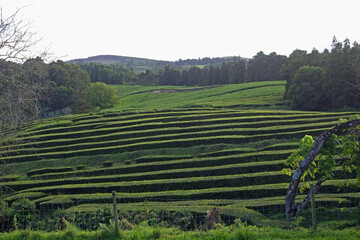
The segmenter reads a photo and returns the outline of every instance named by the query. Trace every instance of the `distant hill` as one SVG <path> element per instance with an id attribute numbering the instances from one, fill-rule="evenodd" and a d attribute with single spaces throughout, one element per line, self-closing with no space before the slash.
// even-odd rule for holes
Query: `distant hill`
<path id="1" fill-rule="evenodd" d="M 128 67 L 134 67 L 138 71 L 142 71 L 146 69 L 153 69 L 167 66 L 167 65 L 181 69 L 186 68 L 193 66 L 219 65 L 220 65 L 224 62 L 231 61 L 234 57 L 226 57 L 208 58 L 210 57 L 195 59 L 188 59 L 184 60 L 180 59 L 177 61 L 171 61 L 157 60 L 144 58 L 130 57 L 126 56 L 106 55 L 99 55 L 97 56 L 93 56 L 86 58 L 78 59 L 74 59 L 66 62 L 73 63 L 78 65 L 93 62 L 99 63 L 107 65 L 124 65 Z"/>
<path id="2" fill-rule="evenodd" d="M 153 67 L 160 66 L 173 65 L 174 63 L 175 62 L 167 61 L 157 60 L 142 58 L 124 56 L 108 55 L 99 55 L 97 56 L 93 56 L 86 58 L 79 59 L 75 59 L 68 61 L 68 63 L 81 64 L 83 64 L 93 62 L 101 63 L 107 65 L 115 65 L 138 66 L 142 66 Z"/>

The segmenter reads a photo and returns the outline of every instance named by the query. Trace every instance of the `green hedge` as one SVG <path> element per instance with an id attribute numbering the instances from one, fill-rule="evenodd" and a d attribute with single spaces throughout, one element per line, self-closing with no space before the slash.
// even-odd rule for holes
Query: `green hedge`
<path id="1" fill-rule="evenodd" d="M 95 177 L 73 178 L 62 179 L 46 181 L 24 181 L 11 184 L 11 188 L 15 190 L 23 190 L 31 187 L 50 186 L 68 184 L 79 184 L 90 183 L 111 182 L 134 181 L 167 179 L 186 178 L 198 177 L 217 176 L 223 176 L 230 175 L 251 173 L 259 176 L 266 175 L 266 171 L 276 171 L 280 172 L 283 167 L 283 162 L 282 160 L 277 164 L 271 164 L 261 163 L 257 166 L 255 163 L 249 164 L 236 164 L 227 166 L 217 167 L 198 168 L 190 169 L 179 169 L 146 173 L 140 173 L 119 175 L 101 176 Z M 345 174 L 340 170 L 336 170 L 334 177 L 337 179 L 356 178 L 356 174 L 352 174 L 351 176 Z"/>
<path id="2" fill-rule="evenodd" d="M 165 161 L 169 161 L 183 159 L 189 159 L 193 157 L 194 156 L 188 155 L 150 155 L 146 156 L 143 156 L 136 159 L 135 160 L 136 163 L 145 163 L 150 162 Z"/>
<path id="3" fill-rule="evenodd" d="M 284 209 L 285 202 L 283 196 L 249 199 L 201 199 L 203 200 L 189 198 L 189 200 L 173 199 L 169 196 L 168 192 L 159 192 L 155 193 L 139 193 L 117 194 L 117 201 L 119 204 L 118 209 L 126 208 L 128 207 L 133 210 L 139 207 L 146 208 L 146 207 L 150 208 L 153 206 L 164 205 L 178 207 L 182 206 L 191 209 L 200 206 L 221 206 L 221 209 L 231 209 L 241 207 L 245 207 L 262 211 L 267 210 L 269 214 L 269 209 L 280 208 Z M 66 212 L 74 212 L 78 211 L 87 212 L 96 211 L 100 208 L 105 207 L 107 203 L 112 203 L 112 197 L 111 193 L 99 193 L 95 194 L 86 194 L 64 195 L 63 196 L 70 198 L 76 207 L 67 209 Z M 352 205 L 353 206 L 357 206 L 360 200 L 360 193 L 330 193 L 326 194 L 316 194 L 317 203 L 329 203 L 333 206 L 339 207 Z M 56 199 L 56 194 L 51 196 L 45 197 L 34 201 L 37 203 L 41 203 Z M 305 197 L 305 195 L 298 195 L 296 198 L 296 203 L 301 203 Z M 357 196 L 357 202 L 349 203 L 349 199 L 353 196 Z M 180 195 L 183 191 L 171 191 L 175 194 Z M 171 204 L 167 203 L 171 200 Z M 206 190 L 198 190 L 201 191 L 208 191 Z"/>
<path id="4" fill-rule="evenodd" d="M 274 198 L 265 198 L 246 200 L 240 200 L 230 204 L 225 200 L 213 200 L 175 201 L 171 201 L 171 205 L 166 200 L 162 202 L 158 201 L 147 201 L 147 199 L 118 199 L 122 202 L 118 206 L 119 211 L 139 211 L 137 210 L 153 211 L 159 209 L 166 209 L 170 211 L 176 210 L 181 211 L 194 211 L 202 209 L 202 213 L 206 213 L 206 210 L 210 210 L 215 206 L 220 206 L 221 215 L 239 216 L 237 210 L 246 208 L 254 210 L 258 213 L 269 214 L 270 210 L 274 214 L 284 213 L 285 203 L 284 199 L 280 199 L 276 197 Z M 94 212 L 99 209 L 107 207 L 111 209 L 112 205 L 110 205 L 112 199 L 102 199 L 104 200 L 103 204 L 96 204 L 100 201 L 93 200 L 93 203 L 87 200 L 85 204 L 81 201 L 77 202 L 81 205 L 77 205 L 74 201 L 75 206 L 66 210 L 66 212 Z M 335 198 L 331 197 L 331 194 L 327 194 L 330 196 L 317 199 L 317 204 L 322 206 L 335 207 L 350 207 L 354 205 L 351 205 L 348 200 L 341 198 Z M 297 200 L 297 204 L 303 199 Z M 146 208 L 144 205 L 144 201 L 146 201 Z M 247 216 L 243 216 L 245 220 Z"/>
<path id="5" fill-rule="evenodd" d="M 156 181 L 147 181 L 147 184 L 133 183 L 108 183 L 67 185 L 46 187 L 32 188 L 24 191 L 41 191 L 47 194 L 57 195 L 99 193 L 110 193 L 115 190 L 119 194 L 139 193 L 140 195 L 148 192 L 149 198 L 156 197 L 175 199 L 247 199 L 277 196 L 284 196 L 289 183 L 284 183 L 261 185 L 237 187 L 230 186 L 228 187 L 224 186 L 223 182 L 227 182 L 223 179 L 213 180 L 186 179 L 189 181 L 180 181 L 183 179 L 175 179 L 167 182 L 155 180 Z M 234 183 L 239 182 L 241 185 L 241 178 L 234 178 L 234 180 L 228 180 L 227 183 Z M 192 188 L 192 184 L 200 188 Z M 221 185 L 224 187 L 216 187 L 216 185 Z M 209 187 L 205 188 L 204 183 Z M 275 178 L 280 175 L 275 175 L 274 180 Z M 184 196 L 184 190 L 186 193 Z"/>
<path id="6" fill-rule="evenodd" d="M 260 172 L 248 174 L 243 174 L 223 175 L 198 177 L 195 172 L 177 172 L 175 170 L 174 175 L 178 174 L 177 178 L 158 178 L 150 180 L 139 180 L 135 178 L 138 176 L 131 176 L 137 180 L 124 180 L 122 176 L 91 178 L 76 179 L 78 178 L 41 181 L 42 180 L 25 181 L 19 182 L 16 184 L 7 185 L 14 190 L 33 189 L 41 188 L 41 190 L 31 190 L 44 192 L 49 191 L 52 193 L 58 189 L 62 189 L 62 186 L 66 185 L 70 185 L 74 187 L 75 191 L 95 191 L 97 190 L 89 190 L 89 188 L 100 188 L 108 186 L 106 185 L 116 186 L 118 191 L 127 192 L 143 192 L 155 190 L 159 191 L 185 189 L 193 189 L 217 187 L 229 187 L 242 186 L 259 185 L 271 182 L 274 183 L 285 182 L 289 182 L 289 177 L 283 174 L 279 171 L 267 172 Z M 171 173 L 167 173 L 167 176 L 171 176 Z M 181 174 L 185 175 L 188 173 L 187 176 L 181 176 Z M 77 186 L 81 186 L 82 190 Z M 54 188 L 51 190 L 47 189 L 49 188 Z"/>
<path id="7" fill-rule="evenodd" d="M 282 118 L 279 118 L 279 116 L 275 116 L 272 118 L 270 120 L 276 119 L 278 121 L 269 121 L 269 119 L 266 119 L 267 116 L 259 116 L 255 118 L 245 119 L 247 118 L 220 118 L 216 114 L 217 118 L 215 122 L 211 119 L 200 120 L 198 114 L 193 121 L 184 122 L 182 118 L 176 118 L 170 123 L 163 122 L 156 118 L 153 119 L 154 123 L 149 125 L 149 123 L 142 124 L 138 127 L 136 127 L 140 124 L 136 121 L 135 128 L 123 129 L 120 131 L 148 130 L 152 129 L 178 127 L 204 126 L 216 124 L 234 123 L 245 122 L 247 123 L 239 126 L 239 127 L 246 128 L 250 122 L 257 122 L 266 120 L 270 125 L 287 124 L 282 122 L 293 121 L 291 120 L 285 120 L 281 121 Z M 120 122 L 114 126 L 113 124 L 105 123 L 98 125 L 95 123 L 88 125 L 77 125 L 73 130 L 69 130 L 66 128 L 57 128 L 58 131 L 54 132 L 54 134 L 48 134 L 42 137 L 38 134 L 45 134 L 44 132 L 32 133 L 32 136 L 24 139 L 29 140 L 33 138 L 40 140 L 46 140 L 62 138 L 67 138 L 71 135 L 73 139 L 74 138 L 89 136 L 90 133 L 93 132 L 93 136 L 105 134 L 114 133 L 121 130 L 116 128 L 124 127 L 125 122 Z M 303 113 L 302 115 L 286 116 L 291 118 L 289 119 L 298 118 L 294 120 L 307 120 Z M 321 116 L 322 120 L 326 119 L 327 123 L 331 120 L 328 115 L 322 116 L 323 115 L 311 115 L 312 118 L 316 118 L 317 116 Z M 335 117 L 337 118 L 332 118 L 332 121 L 337 121 L 339 116 Z M 312 123 L 317 120 L 313 119 L 314 121 L 309 121 Z M 105 127 L 107 129 L 101 129 Z M 48 138 L 51 136 L 53 138 Z"/>
<path id="8" fill-rule="evenodd" d="M 53 134 L 41 135 L 35 134 L 26 138 L 19 138 L 17 142 L 26 141 L 31 141 L 31 143 L 20 144 L 23 147 L 37 145 L 43 147 L 51 146 L 49 141 L 52 140 L 70 138 L 74 141 L 78 142 L 81 141 L 90 142 L 126 138 L 143 137 L 156 135 L 169 134 L 185 133 L 201 131 L 214 131 L 222 129 L 226 131 L 225 129 L 241 128 L 242 134 L 260 134 L 281 132 L 291 130 L 303 130 L 315 128 L 322 126 L 329 127 L 337 123 L 337 117 L 331 120 L 322 118 L 320 122 L 316 121 L 320 119 L 314 119 L 311 121 L 297 123 L 293 123 L 293 127 L 285 126 L 293 121 L 261 121 L 263 126 L 259 126 L 258 120 L 256 123 L 256 128 L 253 128 L 250 123 L 243 118 L 241 122 L 236 119 L 217 119 L 220 123 L 211 124 L 206 120 L 205 124 L 201 124 L 197 121 L 183 122 L 179 121 L 170 123 L 165 123 L 159 122 L 151 124 L 142 124 L 129 127 L 115 127 L 109 128 L 107 125 L 106 128 L 86 129 L 81 131 L 63 132 Z M 192 124 L 189 126 L 181 126 L 184 124 Z"/>
<path id="9" fill-rule="evenodd" d="M 244 198 L 252 198 L 276 196 L 279 190 L 276 186 L 280 186 L 282 184 L 288 185 L 289 177 L 279 172 L 261 172 L 263 173 L 246 174 L 223 176 L 199 177 L 191 178 L 160 180 L 139 181 L 131 182 L 98 183 L 90 184 L 74 184 L 58 186 L 56 187 L 52 186 L 48 187 L 32 188 L 26 191 L 39 191 L 51 194 L 97 193 L 106 192 L 110 192 L 114 190 L 118 192 L 126 192 L 130 193 L 143 192 L 161 191 L 182 190 L 221 188 L 225 189 L 231 187 L 239 189 L 239 186 L 244 186 L 241 191 L 245 191 L 244 195 L 238 195 L 238 197 Z M 339 187 L 332 185 L 336 182 L 341 182 L 341 180 L 327 181 L 322 187 L 322 191 L 327 192 L 339 192 Z M 352 192 L 357 189 L 344 188 L 340 191 L 348 191 Z M 271 189 L 270 193 L 266 193 L 266 189 Z M 273 184 L 264 185 L 260 185 L 271 182 Z M 228 197 L 219 197 L 223 199 Z"/>
<path id="10" fill-rule="evenodd" d="M 169 170 L 127 174 L 102 176 L 82 177 L 71 178 L 71 177 L 53 180 L 40 180 L 22 181 L 7 183 L 3 183 L 12 189 L 17 191 L 35 187 L 48 186 L 52 186 L 70 184 L 100 183 L 111 182 L 139 181 L 148 180 L 170 179 L 199 177 L 218 176 L 222 176 L 240 174 L 245 174 L 249 172 L 253 174 L 262 175 L 260 172 L 265 172 L 262 174 L 266 175 L 266 171 L 276 171 L 280 172 L 283 167 L 283 159 L 278 161 L 274 161 L 274 163 L 260 162 L 259 163 L 235 164 L 218 167 L 191 168 L 187 169 L 175 169 Z M 45 178 L 47 175 L 41 177 Z"/>
<path id="11" fill-rule="evenodd" d="M 134 193 L 136 192 L 124 193 L 119 191 L 116 184 L 103 186 L 101 189 L 99 184 L 94 184 L 97 191 L 93 191 L 90 187 L 84 189 L 82 186 L 78 185 L 75 189 L 70 185 L 57 189 L 47 188 L 38 188 L 43 189 L 47 193 L 57 194 L 59 191 L 62 194 L 76 194 L 76 195 L 82 203 L 86 203 L 86 199 L 80 196 L 89 196 L 89 201 L 93 201 L 93 196 L 108 196 L 113 190 L 117 191 L 117 197 L 123 199 L 121 201 L 126 201 L 126 199 L 136 199 L 145 198 L 150 201 L 162 199 L 165 201 L 167 199 L 171 200 L 204 199 L 246 199 L 248 200 L 258 198 L 276 197 L 275 196 L 281 197 L 285 196 L 289 183 L 280 183 L 276 184 L 271 184 L 250 186 L 238 187 L 216 187 L 204 189 L 174 190 L 151 192 L 142 192 Z M 343 180 L 333 180 L 323 183 L 321 190 L 324 192 L 337 194 L 340 188 L 334 185 L 343 182 Z M 359 190 L 349 187 L 345 187 L 340 190 L 343 192 L 354 192 Z M 94 195 L 86 193 L 91 193 L 91 191 L 96 192 Z M 356 182 L 356 180 L 351 180 L 352 184 Z M 106 194 L 100 194 L 98 193 L 108 193 Z M 106 200 L 102 199 L 103 203 Z M 85 195 L 81 194 L 85 192 Z"/>
<path id="12" fill-rule="evenodd" d="M 48 167 L 50 168 L 45 168 L 32 170 L 27 172 L 27 176 L 37 175 L 42 174 L 50 173 L 65 172 L 73 171 L 74 170 L 73 167 L 54 167 L 52 168 Z"/>
<path id="13" fill-rule="evenodd" d="M 4 176 L 0 176 L 0 187 L 2 184 L 2 182 L 8 182 L 15 181 L 19 179 L 20 175 L 6 175 Z"/>
<path id="14" fill-rule="evenodd" d="M 176 138 L 176 135 L 159 136 L 155 138 L 151 138 L 152 142 L 144 142 L 144 140 L 149 140 L 149 138 L 141 138 L 129 140 L 118 140 L 96 143 L 82 143 L 64 146 L 48 148 L 34 149 L 32 151 L 38 154 L 32 154 L 27 150 L 19 150 L 17 151 L 23 155 L 6 157 L 0 159 L 1 163 L 5 161 L 13 162 L 31 161 L 41 159 L 57 158 L 79 156 L 118 153 L 128 151 L 135 151 L 161 148 L 182 147 L 191 147 L 195 145 L 209 145 L 222 143 L 237 144 L 268 139 L 278 139 L 301 138 L 306 134 L 317 135 L 328 129 L 326 128 L 322 128 L 320 129 L 316 129 L 305 131 L 287 132 L 283 133 L 246 136 L 237 136 L 233 135 L 227 136 L 223 135 L 219 136 L 204 137 L 205 133 L 199 133 L 199 135 L 203 135 L 203 137 L 191 138 L 191 134 L 184 139 Z"/>
<path id="15" fill-rule="evenodd" d="M 72 135 L 67 135 L 72 139 L 62 138 L 59 137 L 66 137 L 60 134 L 56 135 L 61 139 L 48 139 L 40 142 L 32 141 L 36 139 L 27 139 L 32 140 L 30 143 L 22 144 L 18 144 L 15 150 L 3 152 L 8 156 L 23 154 L 28 154 L 36 150 L 33 148 L 44 148 L 61 147 L 65 148 L 72 145 L 89 143 L 122 141 L 117 144 L 130 144 L 146 140 L 150 137 L 155 140 L 170 140 L 174 138 L 189 138 L 200 137 L 219 136 L 237 133 L 243 135 L 254 135 L 275 134 L 292 131 L 309 131 L 315 128 L 324 127 L 330 128 L 337 122 L 326 122 L 324 123 L 314 123 L 281 127 L 267 127 L 254 129 L 250 128 L 237 128 L 232 123 L 230 128 L 226 124 L 218 125 L 213 129 L 211 125 L 204 127 L 198 126 L 186 128 L 177 127 L 175 128 L 164 128 L 160 130 L 155 130 L 133 131 L 127 132 L 120 129 L 111 129 L 111 133 L 102 135 L 101 130 L 95 130 L 96 135 L 87 137 L 76 138 L 77 133 L 73 133 Z"/>
<path id="16" fill-rule="evenodd" d="M 36 199 L 47 196 L 46 195 L 46 194 L 42 192 L 22 192 L 24 193 L 20 193 L 14 194 L 5 198 L 6 201 L 11 203 L 11 202 L 15 201 L 19 199 L 25 198 L 32 199 Z"/>
<path id="17" fill-rule="evenodd" d="M 258 162 L 259 168 L 263 164 L 265 165 L 270 165 L 274 164 L 274 168 L 278 169 L 278 165 L 281 162 L 272 162 L 273 160 L 286 159 L 293 151 L 286 150 L 284 151 L 270 151 L 258 152 L 243 154 L 209 158 L 198 158 L 179 160 L 175 160 L 164 162 L 154 162 L 131 165 L 132 166 L 126 166 L 107 168 L 79 171 L 75 171 L 67 173 L 55 174 L 48 174 L 36 176 L 36 178 L 44 179 L 55 178 L 59 178 L 87 176 L 122 174 L 146 172 L 174 169 L 193 168 L 197 168 L 226 165 L 232 164 L 251 163 L 247 165 L 243 165 L 244 169 L 247 167 L 246 171 L 253 167 L 253 162 Z M 270 166 L 266 168 L 271 168 Z"/>
<path id="18" fill-rule="evenodd" d="M 288 143 L 283 143 L 272 145 L 262 148 L 263 151 L 268 150 L 266 151 L 276 150 L 280 150 L 297 149 L 299 147 L 299 143 L 297 142 L 286 142 Z"/>
<path id="19" fill-rule="evenodd" d="M 146 111 L 146 113 L 140 113 L 137 111 L 135 111 L 130 114 L 123 112 L 115 112 L 110 114 L 90 115 L 78 117 L 61 117 L 57 120 L 63 120 L 72 121 L 79 125 L 98 123 L 96 124 L 107 123 L 117 121 L 139 120 L 143 119 L 150 118 L 154 119 L 164 117 L 173 117 L 175 121 L 178 116 L 192 120 L 216 118 L 220 115 L 227 117 L 243 117 L 263 115 L 290 115 L 299 114 L 299 112 L 289 111 L 277 111 L 279 112 L 271 111 L 237 111 L 225 110 L 227 111 L 212 109 L 178 109 L 176 112 L 175 109 L 171 109 L 164 111 Z M 55 129 L 46 129 L 52 131 Z M 32 134 L 37 131 L 31 131 Z M 29 130 L 33 130 L 30 127 Z"/>

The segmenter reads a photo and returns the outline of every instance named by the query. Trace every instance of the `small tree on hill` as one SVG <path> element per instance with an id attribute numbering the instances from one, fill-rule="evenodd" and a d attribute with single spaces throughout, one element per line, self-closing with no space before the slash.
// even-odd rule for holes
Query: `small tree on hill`
<path id="1" fill-rule="evenodd" d="M 116 94 L 117 90 L 113 87 L 100 82 L 95 82 L 97 83 L 91 83 L 88 89 L 87 88 L 86 99 L 87 103 L 93 108 L 97 108 L 101 109 L 113 107 L 115 105 L 119 103 L 119 98 Z"/>
<path id="2" fill-rule="evenodd" d="M 295 109 L 306 110 L 320 110 L 324 102 L 323 97 L 321 93 L 321 80 L 324 74 L 324 70 L 321 67 L 303 66 L 297 70 L 290 87 L 288 93 L 290 97 L 291 103 L 291 107 Z"/>
<path id="3" fill-rule="evenodd" d="M 311 136 L 305 136 L 300 143 L 299 149 L 290 156 L 286 161 L 286 165 L 296 169 L 289 186 L 286 197 L 286 217 L 289 224 L 310 201 L 310 194 L 305 198 L 301 204 L 295 205 L 295 199 L 298 192 L 300 183 L 308 179 L 318 179 L 314 187 L 315 192 L 319 191 L 321 184 L 328 179 L 332 177 L 335 167 L 341 166 L 342 170 L 351 172 L 355 171 L 357 175 L 357 182 L 360 182 L 360 147 L 359 143 L 360 135 L 360 120 L 359 116 L 355 116 L 347 121 L 342 119 L 340 124 L 324 132 L 314 141 Z M 284 173 L 291 175 L 291 169 L 283 169 Z M 339 155 L 341 160 L 337 162 L 335 156 Z M 341 148 L 336 147 L 340 144 Z"/>

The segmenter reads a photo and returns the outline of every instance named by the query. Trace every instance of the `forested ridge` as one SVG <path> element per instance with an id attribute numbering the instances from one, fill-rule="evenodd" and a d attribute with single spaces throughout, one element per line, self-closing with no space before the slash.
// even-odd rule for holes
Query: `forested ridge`
<path id="1" fill-rule="evenodd" d="M 46 63 L 40 58 L 27 59 L 24 63 L 17 63 L 0 59 L 0 122 L 2 126 L 17 126 L 24 123 L 41 118 L 45 118 L 73 113 L 90 111 L 95 108 L 102 108 L 106 103 L 108 107 L 117 102 L 114 98 L 116 90 L 102 83 L 91 83 L 88 73 L 75 64 L 68 64 L 61 61 Z M 91 94 L 94 90 L 98 94 Z"/>
<path id="2" fill-rule="evenodd" d="M 250 59 L 239 57 L 230 58 L 226 61 L 219 62 L 222 58 L 209 58 L 181 60 L 153 69 L 149 68 L 139 72 L 131 64 L 123 65 L 108 65 L 92 62 L 78 65 L 89 73 L 92 82 L 101 81 L 110 84 L 166 85 L 181 86 L 199 86 L 235 84 L 247 82 L 285 80 L 287 81 L 284 99 L 289 101 L 292 109 L 305 110 L 357 110 L 360 105 L 359 93 L 360 85 L 360 48 L 357 42 L 351 44 L 349 38 L 340 43 L 334 36 L 330 50 L 326 49 L 322 52 L 314 49 L 309 53 L 304 50 L 295 49 L 288 57 L 273 52 L 268 55 L 261 51 Z"/>
<path id="3" fill-rule="evenodd" d="M 345 39 L 344 42 L 339 42 L 334 36 L 331 51 L 326 50 L 321 53 L 314 49 L 311 53 L 300 50 L 295 50 L 289 57 L 286 65 L 284 65 L 281 71 L 284 78 L 287 82 L 284 98 L 290 100 L 293 109 L 308 110 L 330 110 L 349 109 L 358 110 L 360 105 L 359 91 L 360 83 L 360 46 L 356 41 L 351 45 L 349 39 Z"/>
<path id="4" fill-rule="evenodd" d="M 239 57 L 219 58 L 210 58 L 179 60 L 175 62 L 171 62 L 160 67 L 152 68 L 146 68 L 139 72 L 137 69 L 139 63 L 118 65 L 113 65 L 103 64 L 96 61 L 84 63 L 82 62 L 77 62 L 81 68 L 88 72 L 93 82 L 100 81 L 110 84 L 123 84 L 156 85 L 191 86 L 206 86 L 211 85 L 234 84 L 256 81 L 273 81 L 281 79 L 280 72 L 281 67 L 286 61 L 286 56 L 276 54 L 275 52 L 267 55 L 261 51 L 251 59 Z"/>
<path id="5" fill-rule="evenodd" d="M 181 68 L 177 68 L 174 64 L 161 67 L 155 70 L 147 69 L 138 73 L 134 66 L 116 65 L 107 65 L 94 62 L 77 65 L 60 61 L 47 63 L 40 58 L 31 58 L 22 63 L 15 63 L 8 60 L 0 60 L 0 85 L 1 113 L 4 124 L 9 123 L 16 124 L 40 118 L 87 111 L 95 109 L 101 109 L 113 106 L 120 101 L 114 97 L 116 91 L 106 84 L 123 84 L 152 86 L 156 85 L 191 86 L 202 86 L 236 84 L 247 82 L 285 80 L 287 81 L 284 97 L 288 102 L 292 109 L 305 110 L 358 110 L 360 106 L 360 45 L 356 42 L 351 44 L 349 38 L 340 43 L 334 36 L 330 51 L 326 49 L 322 52 L 314 49 L 310 52 L 296 49 L 288 56 L 279 55 L 274 52 L 268 55 L 261 51 L 250 59 L 235 57 L 222 62 L 221 65 L 211 63 L 219 63 L 223 58 L 212 58 L 180 60 L 174 63 L 184 66 L 188 64 L 206 64 L 204 65 L 193 65 Z M 88 94 L 88 89 L 99 94 Z"/>

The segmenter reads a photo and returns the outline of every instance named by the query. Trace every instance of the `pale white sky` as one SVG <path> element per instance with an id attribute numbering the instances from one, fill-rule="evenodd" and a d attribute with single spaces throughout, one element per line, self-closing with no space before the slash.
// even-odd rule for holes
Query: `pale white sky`
<path id="1" fill-rule="evenodd" d="M 234 0 L 0 0 L 0 6 L 5 14 L 10 13 L 23 6 L 30 5 L 21 11 L 21 17 L 26 20 L 32 21 L 32 28 L 43 38 L 42 42 L 43 46 L 51 45 L 51 51 L 63 60 L 67 60 L 105 54 L 140 57 L 162 60 L 174 60 L 192 58 L 232 56 L 252 57 L 261 50 L 268 54 L 274 51 L 280 54 L 289 55 L 294 49 L 301 49 L 311 51 L 314 47 L 321 51 L 330 47 L 334 34 L 340 42 L 348 37 L 351 42 L 356 41 L 360 42 L 360 32 L 359 28 L 360 18 L 360 1 L 356 0 Z"/>

